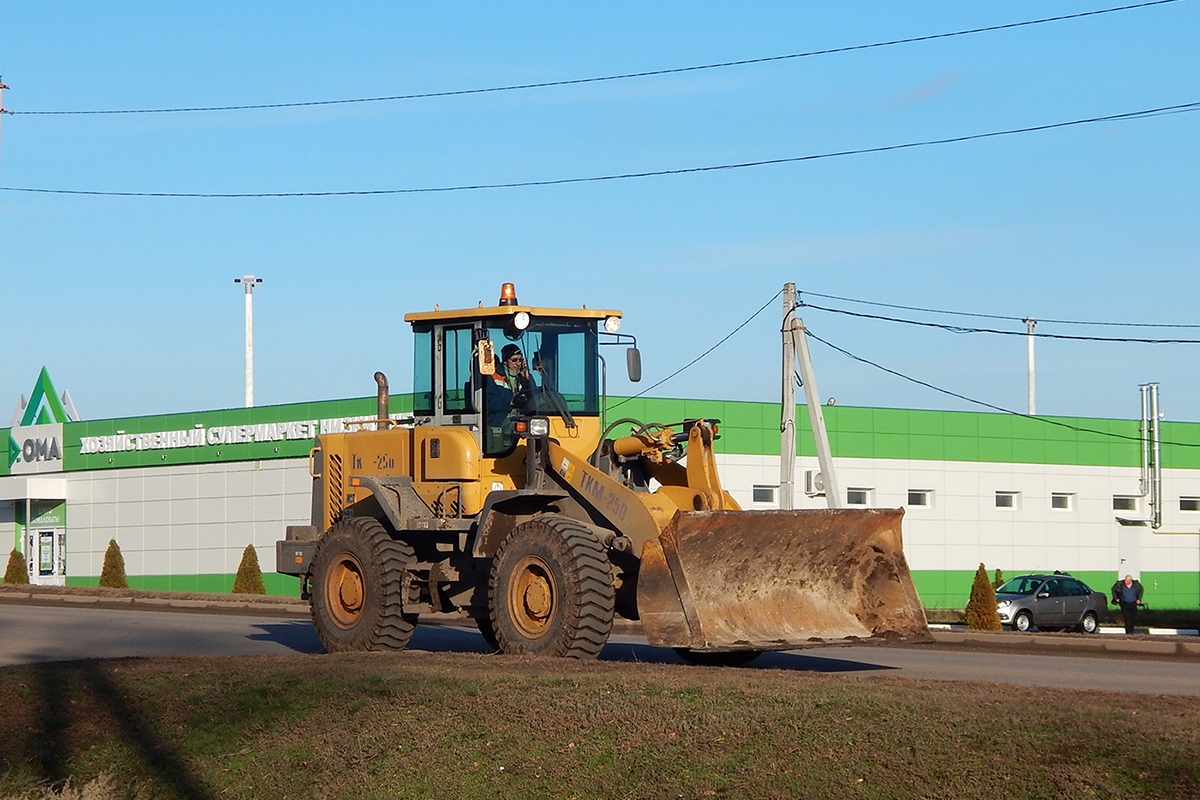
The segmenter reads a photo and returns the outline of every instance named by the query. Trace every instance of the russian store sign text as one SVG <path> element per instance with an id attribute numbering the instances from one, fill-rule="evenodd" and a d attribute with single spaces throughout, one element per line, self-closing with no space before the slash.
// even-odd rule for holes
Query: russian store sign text
<path id="1" fill-rule="evenodd" d="M 373 416 L 353 417 L 244 425 L 205 427 L 201 426 L 188 429 L 127 434 L 121 431 L 111 435 L 80 437 L 80 454 L 85 455 L 242 444 L 305 440 L 312 440 L 319 434 L 345 432 L 349 423 L 373 421 Z"/>

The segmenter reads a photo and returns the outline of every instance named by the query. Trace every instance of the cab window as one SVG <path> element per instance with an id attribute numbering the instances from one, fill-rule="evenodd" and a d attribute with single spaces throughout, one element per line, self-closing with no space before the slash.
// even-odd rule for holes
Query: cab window
<path id="1" fill-rule="evenodd" d="M 414 414 L 420 416 L 432 416 L 434 412 L 433 391 L 432 386 L 433 338 L 431 329 L 414 329 L 414 340 L 413 405 Z"/>
<path id="2" fill-rule="evenodd" d="M 490 332 L 498 353 L 504 344 L 511 342 L 518 346 L 526 359 L 539 394 L 544 390 L 559 393 L 572 414 L 599 414 L 599 392 L 597 372 L 597 334 L 592 321 L 539 321 L 535 319 L 534 324 L 516 337 L 506 336 L 503 328 L 497 327 Z M 554 404 L 539 397 L 536 410 L 541 413 L 554 413 Z"/>
<path id="3" fill-rule="evenodd" d="M 444 412 L 452 414 L 471 412 L 472 327 L 445 329 L 444 334 L 444 373 L 443 378 L 445 390 Z"/>

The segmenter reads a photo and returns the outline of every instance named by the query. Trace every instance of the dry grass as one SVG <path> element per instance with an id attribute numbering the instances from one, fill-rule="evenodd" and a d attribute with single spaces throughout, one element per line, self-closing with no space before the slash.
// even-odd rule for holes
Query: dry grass
<path id="1" fill-rule="evenodd" d="M 582 662 L 412 651 L 408 653 L 266 658 L 192 658 L 51 664 L 0 670 L 1 797 L 46 798 L 68 782 L 85 789 L 100 780 L 111 797 L 236 798 L 519 797 L 690 798 L 696 797 L 965 798 L 1026 797 L 1171 798 L 1200 796 L 1200 698 L 1091 693 L 763 670 L 712 669 L 630 663 Z"/>

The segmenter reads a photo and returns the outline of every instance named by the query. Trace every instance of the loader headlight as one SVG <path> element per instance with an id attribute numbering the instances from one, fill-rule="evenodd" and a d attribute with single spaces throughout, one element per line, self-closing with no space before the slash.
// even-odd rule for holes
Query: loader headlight
<path id="1" fill-rule="evenodd" d="M 533 417 L 528 420 L 528 436 L 538 437 L 548 436 L 550 427 L 548 418 L 542 417 Z"/>
<path id="2" fill-rule="evenodd" d="M 620 317 L 614 316 L 609 316 L 605 318 L 603 325 L 605 330 L 609 333 L 616 333 L 619 329 L 621 321 Z"/>
<path id="3" fill-rule="evenodd" d="M 525 311 L 515 313 L 512 319 L 512 325 L 516 330 L 521 331 L 526 330 L 529 326 L 531 319 L 530 314 Z"/>

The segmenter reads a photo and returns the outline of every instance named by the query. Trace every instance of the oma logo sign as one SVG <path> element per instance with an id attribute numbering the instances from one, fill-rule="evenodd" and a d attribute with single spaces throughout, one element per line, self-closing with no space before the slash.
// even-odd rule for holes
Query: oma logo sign
<path id="1" fill-rule="evenodd" d="M 21 452 L 23 460 L 27 462 L 54 460 L 61 460 L 61 448 L 57 436 L 39 439 L 28 438 L 24 441 Z"/>
<path id="2" fill-rule="evenodd" d="M 16 427 L 11 430 L 8 446 L 8 463 L 10 471 L 14 474 L 44 472 L 61 470 L 63 457 L 62 436 L 62 425 L 38 425 L 25 427 Z"/>

